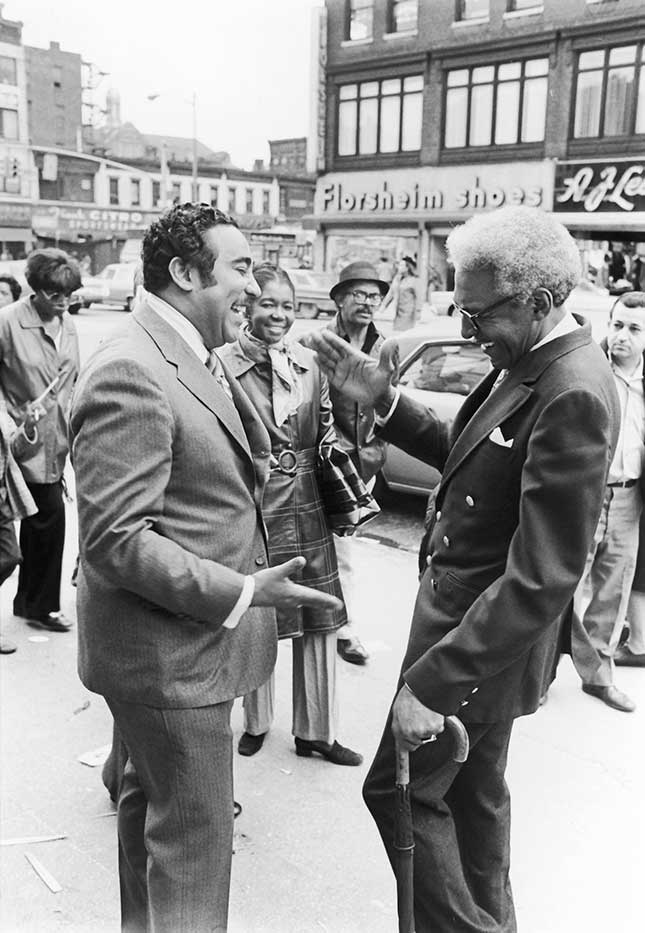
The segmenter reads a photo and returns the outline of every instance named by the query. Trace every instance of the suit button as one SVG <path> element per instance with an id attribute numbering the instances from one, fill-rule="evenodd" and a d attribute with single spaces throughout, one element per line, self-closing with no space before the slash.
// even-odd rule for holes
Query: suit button
<path id="1" fill-rule="evenodd" d="M 432 579 L 431 582 L 431 584 L 434 590 L 436 591 L 438 585 L 436 579 Z"/>
<path id="2" fill-rule="evenodd" d="M 474 507 L 475 502 L 473 498 L 469 495 L 467 495 L 465 499 L 466 503 L 470 508 Z"/>
<path id="3" fill-rule="evenodd" d="M 478 688 L 477 686 L 472 689 L 471 694 L 475 694 L 479 690 L 479 686 Z"/>
<path id="4" fill-rule="evenodd" d="M 443 539 L 443 543 L 447 548 L 450 547 L 451 542 L 450 541 L 449 537 L 446 535 L 444 535 L 442 541 Z"/>
<path id="5" fill-rule="evenodd" d="M 441 516 L 442 514 L 440 510 L 436 512 L 436 519 L 438 522 L 441 518 Z"/>
<path id="6" fill-rule="evenodd" d="M 431 565 L 432 557 L 432 555 L 428 555 L 426 558 L 426 565 L 429 566 Z"/>
<path id="7" fill-rule="evenodd" d="M 463 707 L 467 706 L 469 701 L 465 700 L 461 702 L 460 706 Z"/>
<path id="8" fill-rule="evenodd" d="M 265 557 L 261 556 L 259 556 L 255 558 L 255 564 L 258 566 L 264 566 L 266 562 L 266 561 Z"/>

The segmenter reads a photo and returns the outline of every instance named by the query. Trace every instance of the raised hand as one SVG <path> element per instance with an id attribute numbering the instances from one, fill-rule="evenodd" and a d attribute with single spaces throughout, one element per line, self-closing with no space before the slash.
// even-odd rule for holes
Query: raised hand
<path id="1" fill-rule="evenodd" d="M 296 557 L 280 565 L 254 573 L 255 589 L 252 605 L 273 607 L 277 609 L 290 609 L 308 606 L 337 610 L 343 607 L 342 601 L 333 596 L 296 583 L 291 580 L 290 576 L 306 565 L 305 557 Z"/>
<path id="2" fill-rule="evenodd" d="M 399 347 L 396 338 L 390 338 L 383 343 L 378 361 L 358 350 L 329 330 L 325 329 L 309 335 L 309 344 L 316 352 L 321 366 L 331 383 L 335 388 L 359 402 L 366 403 L 373 406 L 378 402 L 385 403 L 392 395 L 392 386 L 398 381 Z"/>

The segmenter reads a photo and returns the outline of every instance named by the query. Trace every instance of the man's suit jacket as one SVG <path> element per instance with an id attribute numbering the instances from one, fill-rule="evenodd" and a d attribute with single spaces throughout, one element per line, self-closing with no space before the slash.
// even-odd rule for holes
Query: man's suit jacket
<path id="1" fill-rule="evenodd" d="M 267 567 L 266 538 L 260 510 L 270 451 L 268 434 L 234 377 L 229 378 L 236 405 L 177 333 L 145 304 L 132 315 L 125 331 L 102 344 L 80 376 L 71 411 L 72 458 L 76 475 L 81 560 L 78 587 L 79 673 L 88 689 L 114 698 L 163 708 L 205 706 L 243 695 L 266 681 L 275 663 L 277 636 L 273 609 L 249 608 L 235 629 L 222 627 L 240 593 L 240 576 Z"/>
<path id="2" fill-rule="evenodd" d="M 383 434 L 386 439 L 443 471 L 427 548 L 427 566 L 421 580 L 403 669 L 403 677 L 417 697 L 429 708 L 475 722 L 501 721 L 534 711 L 554 672 L 563 621 L 570 616 L 571 603 L 596 527 L 621 416 L 612 373 L 600 348 L 592 341 L 590 327 L 586 325 L 525 355 L 494 391 L 490 392 L 499 372 L 492 370 L 464 402 L 451 431 L 429 411 L 403 395 Z"/>

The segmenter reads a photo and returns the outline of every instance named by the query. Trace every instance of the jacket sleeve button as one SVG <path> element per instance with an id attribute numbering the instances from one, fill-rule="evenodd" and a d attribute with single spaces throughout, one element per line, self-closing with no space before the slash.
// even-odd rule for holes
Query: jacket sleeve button
<path id="1" fill-rule="evenodd" d="M 471 694 L 474 694 L 478 692 L 479 688 L 478 686 L 477 686 L 472 689 Z"/>
<path id="2" fill-rule="evenodd" d="M 255 558 L 255 564 L 258 566 L 264 566 L 266 562 L 266 561 L 265 557 L 261 556 L 259 556 Z"/>
<path id="3" fill-rule="evenodd" d="M 436 579 L 432 579 L 431 582 L 431 584 L 434 590 L 436 591 L 438 585 Z"/>
<path id="4" fill-rule="evenodd" d="M 442 513 L 441 514 L 441 510 L 440 510 L 436 512 L 436 521 L 440 521 Z"/>
<path id="5" fill-rule="evenodd" d="M 474 507 L 475 503 L 473 498 L 469 495 L 468 494 L 465 498 L 466 503 L 470 508 Z"/>
<path id="6" fill-rule="evenodd" d="M 444 535 L 442 541 L 443 539 L 443 543 L 447 548 L 450 547 L 450 542 L 451 544 L 449 537 L 446 535 Z"/>
<path id="7" fill-rule="evenodd" d="M 431 565 L 432 557 L 432 555 L 427 555 L 426 560 L 426 565 L 429 566 Z"/>
<path id="8" fill-rule="evenodd" d="M 461 702 L 460 706 L 463 707 L 467 706 L 469 701 L 465 700 Z"/>

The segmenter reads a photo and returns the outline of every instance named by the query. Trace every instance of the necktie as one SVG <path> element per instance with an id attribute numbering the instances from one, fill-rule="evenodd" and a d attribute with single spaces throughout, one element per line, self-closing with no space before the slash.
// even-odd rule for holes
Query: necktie
<path id="1" fill-rule="evenodd" d="M 206 362 L 206 366 L 222 388 L 229 399 L 233 402 L 233 397 L 230 385 L 227 379 L 221 362 L 215 350 L 211 350 Z"/>

